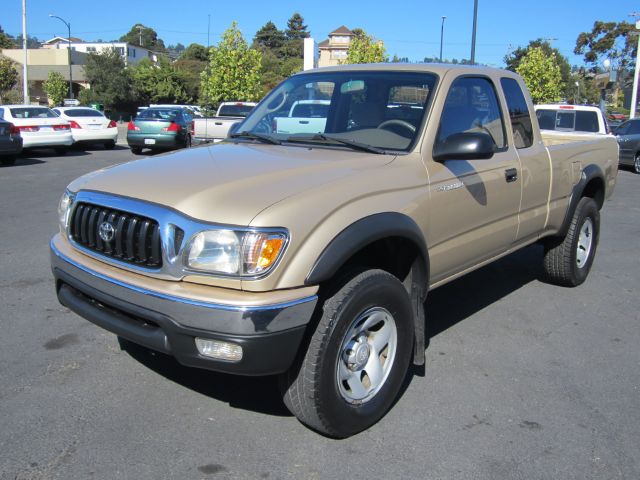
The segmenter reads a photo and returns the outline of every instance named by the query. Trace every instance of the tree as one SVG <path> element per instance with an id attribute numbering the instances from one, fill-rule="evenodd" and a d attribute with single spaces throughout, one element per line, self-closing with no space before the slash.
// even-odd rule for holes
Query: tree
<path id="1" fill-rule="evenodd" d="M 635 26 L 627 22 L 619 22 L 621 23 L 596 21 L 591 32 L 584 32 L 580 33 L 576 41 L 576 46 L 573 52 L 578 55 L 584 55 L 584 59 L 586 63 L 595 66 L 602 60 L 608 58 L 614 67 L 624 69 L 631 65 L 635 56 L 635 51 L 637 44 L 637 39 L 629 33 L 635 31 Z"/>
<path id="2" fill-rule="evenodd" d="M 596 21 L 591 32 L 581 32 L 576 41 L 575 54 L 583 55 L 586 63 L 592 65 L 594 71 L 599 71 L 598 65 L 607 58 L 611 63 L 611 70 L 618 72 L 614 97 L 618 97 L 619 90 L 623 87 L 627 77 L 631 75 L 631 69 L 635 62 L 637 43 L 637 38 L 630 33 L 635 31 L 635 26 L 625 21 L 619 23 Z"/>
<path id="3" fill-rule="evenodd" d="M 132 84 L 129 72 L 125 67 L 124 61 L 115 49 L 111 48 L 98 53 L 88 53 L 86 63 L 84 68 L 87 81 L 91 86 L 91 88 L 80 91 L 80 100 L 84 103 L 98 102 L 103 103 L 107 107 L 111 107 L 117 104 L 126 102 L 131 100 L 131 96 Z"/>
<path id="4" fill-rule="evenodd" d="M 562 80 L 565 85 L 569 85 L 571 78 L 571 67 L 566 57 L 562 55 L 558 49 L 552 47 L 549 41 L 539 38 L 538 39 L 530 41 L 527 47 L 519 47 L 504 57 L 504 61 L 507 69 L 516 72 L 523 57 L 533 48 L 541 48 L 543 52 L 546 56 L 555 55 L 556 61 L 560 69 Z M 564 96 L 567 97 L 566 93 Z"/>
<path id="5" fill-rule="evenodd" d="M 64 99 L 68 91 L 68 83 L 60 73 L 55 71 L 50 71 L 47 79 L 43 84 L 43 88 L 51 104 L 57 106 L 62 105 Z"/>
<path id="6" fill-rule="evenodd" d="M 234 21 L 229 29 L 224 32 L 220 43 L 209 50 L 209 64 L 201 76 L 201 98 L 208 103 L 217 103 L 227 100 L 242 100 L 246 101 L 257 100 L 261 94 L 260 81 L 260 73 L 262 54 L 257 50 L 249 47 Z"/>
<path id="7" fill-rule="evenodd" d="M 555 54 L 546 55 L 541 47 L 535 47 L 530 49 L 526 55 L 522 58 L 516 72 L 522 76 L 531 94 L 534 103 L 545 103 L 556 102 L 561 99 L 563 85 L 559 66 L 556 59 Z"/>
<path id="8" fill-rule="evenodd" d="M 166 57 L 160 56 L 158 65 L 154 65 L 149 59 L 144 59 L 135 67 L 131 69 L 131 74 L 133 85 L 134 94 L 136 98 L 144 104 L 155 103 L 183 103 L 189 100 L 184 87 L 182 78 L 178 72 Z"/>
<path id="9" fill-rule="evenodd" d="M 303 48 L 303 39 L 309 37 L 310 35 L 304 22 L 304 18 L 296 11 L 287 22 L 287 28 L 285 32 L 285 41 L 282 47 L 280 56 L 283 58 L 298 58 L 302 60 L 304 55 Z"/>
<path id="10" fill-rule="evenodd" d="M 37 49 L 41 48 L 41 43 L 38 38 L 27 35 L 27 48 L 30 49 Z M 16 47 L 11 47 L 14 48 L 22 48 L 23 38 L 22 34 L 20 34 L 16 36 L 15 41 Z"/>
<path id="11" fill-rule="evenodd" d="M 196 60 L 184 60 L 181 58 L 172 64 L 180 78 L 184 89 L 190 103 L 196 103 L 200 97 L 200 92 L 201 74 L 205 69 L 207 65 L 207 62 Z"/>
<path id="12" fill-rule="evenodd" d="M 347 58 L 343 63 L 348 64 L 375 63 L 386 62 L 387 58 L 384 45 L 381 41 L 374 41 L 373 37 L 366 34 L 363 30 L 362 33 L 354 36 L 351 40 L 347 54 Z"/>
<path id="13" fill-rule="evenodd" d="M 308 38 L 310 35 L 307 29 L 307 25 L 304 25 L 304 19 L 298 12 L 294 12 L 294 13 L 288 21 L 287 24 L 287 29 L 285 33 L 288 40 L 289 39 L 299 39 Z"/>
<path id="14" fill-rule="evenodd" d="M 16 70 L 14 62 L 8 58 L 4 57 L 0 57 L 0 103 L 4 103 L 4 98 L 8 93 L 16 84 L 18 80 L 18 71 Z"/>
<path id="15" fill-rule="evenodd" d="M 15 44 L 15 40 L 9 35 L 5 33 L 1 26 L 0 27 L 0 49 L 12 49 L 17 48 L 17 45 Z"/>
<path id="16" fill-rule="evenodd" d="M 206 62 L 208 59 L 207 50 L 205 46 L 196 43 L 192 43 L 186 48 L 178 60 L 196 60 Z"/>
<path id="17" fill-rule="evenodd" d="M 285 33 L 277 28 L 273 22 L 269 21 L 255 33 L 253 44 L 254 49 L 259 47 L 266 50 L 270 50 L 279 55 L 281 50 L 284 45 L 286 40 Z"/>
<path id="18" fill-rule="evenodd" d="M 120 41 L 139 46 L 150 50 L 164 52 L 166 49 L 163 40 L 159 38 L 157 33 L 153 28 L 147 27 L 137 22 L 128 33 L 120 37 Z"/>

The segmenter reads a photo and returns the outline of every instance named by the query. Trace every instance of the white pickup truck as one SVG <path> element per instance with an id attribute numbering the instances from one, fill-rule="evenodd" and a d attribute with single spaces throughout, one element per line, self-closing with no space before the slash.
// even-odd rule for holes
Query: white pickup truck
<path id="1" fill-rule="evenodd" d="M 542 104 L 534 106 L 541 130 L 555 131 L 562 133 L 571 132 L 581 134 L 610 134 L 609 129 L 605 118 L 599 107 L 584 105 L 552 104 Z"/>
<path id="2" fill-rule="evenodd" d="M 216 116 L 212 117 L 198 118 L 194 118 L 194 131 L 192 137 L 193 144 L 218 142 L 226 138 L 232 125 L 244 119 L 257 103 L 254 102 L 222 102 L 218 108 Z"/>
<path id="3" fill-rule="evenodd" d="M 278 133 L 319 133 L 324 132 L 327 119 L 327 114 L 329 110 L 330 100 L 298 100 L 293 103 L 290 109 L 287 117 L 274 117 L 275 131 Z"/>

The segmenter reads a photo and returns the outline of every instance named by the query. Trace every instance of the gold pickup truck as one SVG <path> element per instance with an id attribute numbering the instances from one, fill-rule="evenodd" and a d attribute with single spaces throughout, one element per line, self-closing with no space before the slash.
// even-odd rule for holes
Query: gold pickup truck
<path id="1" fill-rule="evenodd" d="M 294 75 L 275 88 L 224 142 L 131 162 L 84 175 L 69 185 L 59 204 L 60 231 L 51 241 L 51 261 L 59 301 L 82 317 L 130 341 L 174 356 L 180 364 L 242 375 L 278 375 L 285 404 L 306 426 L 332 437 L 348 437 L 376 423 L 392 405 L 411 364 L 425 363 L 425 301 L 428 291 L 536 241 L 544 245 L 543 269 L 551 283 L 575 287 L 586 280 L 598 245 L 600 209 L 615 187 L 619 150 L 613 136 L 541 135 L 531 100 L 522 79 L 509 71 L 465 66 L 394 64 L 348 66 L 314 70 Z M 318 131 L 278 132 L 275 119 L 286 117 L 293 103 L 317 99 L 328 105 Z"/>

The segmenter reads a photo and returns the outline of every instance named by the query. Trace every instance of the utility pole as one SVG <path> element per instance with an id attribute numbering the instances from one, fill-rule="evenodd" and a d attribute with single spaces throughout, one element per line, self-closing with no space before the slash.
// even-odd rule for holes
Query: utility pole
<path id="1" fill-rule="evenodd" d="M 443 57 L 443 41 L 444 25 L 445 19 L 447 18 L 446 16 L 442 16 L 441 31 L 440 48 L 440 52 L 439 59 L 440 63 L 442 63 Z"/>
<path id="2" fill-rule="evenodd" d="M 639 32 L 632 32 L 638 37 L 638 41 L 636 59 L 636 63 L 634 73 L 632 96 L 630 112 L 630 118 L 635 118 L 636 112 L 637 96 L 639 76 L 639 67 L 638 63 L 640 62 L 640 36 Z M 640 29 L 640 21 L 636 21 L 635 26 L 636 29 Z M 637 18 L 640 14 L 633 12 L 630 16 Z"/>
<path id="3" fill-rule="evenodd" d="M 472 35 L 471 56 L 470 61 L 471 65 L 475 65 L 475 52 L 476 40 L 477 22 L 478 0 L 474 0 L 473 26 Z"/>
<path id="4" fill-rule="evenodd" d="M 23 94 L 24 104 L 29 104 L 28 79 L 28 58 L 27 41 L 26 18 L 26 0 L 22 0 L 22 25 L 23 47 L 24 58 L 23 65 Z"/>
<path id="5" fill-rule="evenodd" d="M 139 33 L 139 44 L 142 48 L 143 45 L 142 38 L 142 32 L 145 28 L 144 26 L 140 25 L 139 24 L 136 28 L 138 29 Z"/>

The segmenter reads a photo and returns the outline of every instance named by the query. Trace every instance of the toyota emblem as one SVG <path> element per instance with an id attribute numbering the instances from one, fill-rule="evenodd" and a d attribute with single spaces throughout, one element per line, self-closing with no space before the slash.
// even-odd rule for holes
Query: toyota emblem
<path id="1" fill-rule="evenodd" d="M 111 223 L 105 221 L 100 224 L 98 231 L 99 237 L 105 242 L 110 242 L 113 238 L 115 233 L 115 229 Z"/>

